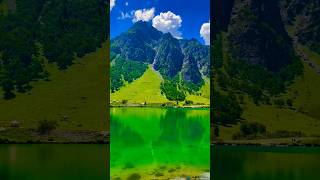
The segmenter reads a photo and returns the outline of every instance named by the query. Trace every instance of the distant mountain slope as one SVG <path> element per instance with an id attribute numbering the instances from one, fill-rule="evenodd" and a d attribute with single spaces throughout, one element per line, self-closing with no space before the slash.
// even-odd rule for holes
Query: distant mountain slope
<path id="1" fill-rule="evenodd" d="M 128 78 L 129 69 L 136 72 L 132 80 L 137 79 L 146 70 L 143 68 L 137 68 L 152 64 L 154 70 L 158 71 L 163 79 L 159 88 L 166 97 L 167 99 L 175 101 L 184 101 L 187 93 L 192 94 L 197 93 L 204 84 L 203 77 L 209 77 L 209 69 L 210 64 L 209 57 L 209 47 L 201 44 L 196 39 L 186 40 L 179 40 L 175 38 L 169 33 L 164 34 L 156 29 L 150 24 L 150 23 L 141 21 L 134 24 L 128 31 L 123 33 L 111 40 L 111 85 L 112 91 L 117 91 L 123 86 L 125 81 L 132 82 Z M 116 63 L 120 61 L 124 63 Z"/>
<path id="2" fill-rule="evenodd" d="M 219 137 L 214 138 L 225 140 L 271 139 L 271 145 L 276 138 L 300 137 L 301 143 L 306 138 L 315 138 L 315 142 L 303 142 L 313 144 L 319 144 L 320 114 L 319 115 L 320 101 L 319 91 L 320 87 L 320 79 L 319 68 L 320 56 L 317 52 L 317 47 L 319 27 L 319 16 L 320 10 L 319 1 L 313 0 L 272 0 L 268 1 L 254 0 L 220 1 L 220 6 L 226 8 L 219 14 L 226 14 L 230 15 L 230 21 L 224 23 L 220 21 L 214 26 L 221 26 L 214 35 L 212 51 L 213 55 L 212 61 L 213 75 L 210 81 L 213 85 L 211 90 L 212 110 L 212 124 Z M 296 143 L 287 141 L 284 143 Z"/>
<path id="3" fill-rule="evenodd" d="M 167 33 L 161 37 L 161 38 L 157 47 L 157 53 L 153 64 L 155 69 L 161 73 L 161 75 L 167 77 L 172 78 L 177 75 L 177 73 L 181 70 L 184 58 L 184 56 L 180 47 L 179 41 L 172 36 L 171 34 Z"/>
<path id="4" fill-rule="evenodd" d="M 160 38 L 162 33 L 154 28 L 149 24 L 141 21 L 134 24 L 128 31 L 123 33 L 115 38 L 111 40 L 111 51 L 117 54 L 120 54 L 121 58 L 137 61 L 152 63 L 154 59 L 156 52 L 153 47 Z"/>
<path id="5" fill-rule="evenodd" d="M 276 0 L 261 1 L 259 0 L 236 0 L 233 9 L 228 31 L 228 40 L 230 44 L 230 55 L 235 59 L 245 61 L 254 64 L 261 65 L 271 71 L 277 71 L 291 63 L 294 56 L 294 54 L 291 42 L 285 30 L 285 26 L 282 22 L 279 8 Z"/>
<path id="6" fill-rule="evenodd" d="M 320 11 L 320 0 L 281 0 L 280 3 L 281 11 L 284 22 L 288 25 L 294 26 L 294 33 L 297 37 L 299 42 L 300 43 L 307 46 L 312 50 L 320 54 L 320 15 L 319 17 Z"/>

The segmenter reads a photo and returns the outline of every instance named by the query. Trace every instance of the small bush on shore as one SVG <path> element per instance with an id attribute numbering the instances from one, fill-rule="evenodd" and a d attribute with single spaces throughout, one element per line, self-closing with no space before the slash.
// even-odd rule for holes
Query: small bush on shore
<path id="1" fill-rule="evenodd" d="M 44 119 L 40 121 L 39 121 L 38 125 L 38 129 L 37 127 L 39 133 L 43 135 L 47 134 L 45 135 L 47 135 L 51 133 L 52 131 L 56 129 L 58 125 L 57 121 L 51 120 L 51 121 L 46 119 L 46 118 Z"/>

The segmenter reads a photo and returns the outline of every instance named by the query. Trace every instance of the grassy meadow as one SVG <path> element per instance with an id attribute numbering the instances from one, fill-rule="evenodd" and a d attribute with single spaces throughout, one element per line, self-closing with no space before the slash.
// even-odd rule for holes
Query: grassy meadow
<path id="1" fill-rule="evenodd" d="M 148 104 L 159 104 L 171 102 L 164 96 L 166 95 L 161 94 L 160 85 L 162 81 L 162 78 L 159 73 L 152 69 L 150 64 L 147 69 L 142 76 L 131 83 L 126 83 L 125 86 L 120 88 L 120 90 L 110 94 L 111 103 L 114 102 L 121 102 L 126 99 L 128 104 L 144 104 L 145 102 Z M 187 93 L 186 100 L 191 100 L 195 104 L 203 104 L 207 105 L 210 104 L 210 86 L 209 79 L 205 79 L 205 84 L 200 90 L 201 96 L 188 94 Z M 183 102 L 180 102 L 179 105 L 183 105 Z"/>
<path id="2" fill-rule="evenodd" d="M 43 119 L 54 120 L 58 122 L 57 130 L 74 131 L 78 130 L 95 131 L 105 131 L 107 127 L 106 118 L 106 87 L 107 80 L 106 67 L 106 57 L 108 56 L 105 45 L 95 52 L 88 54 L 82 58 L 78 58 L 72 66 L 66 70 L 59 70 L 55 64 L 50 63 L 46 63 L 45 68 L 49 73 L 49 81 L 42 80 L 30 83 L 33 88 L 28 92 L 24 93 L 16 93 L 16 98 L 9 100 L 0 99 L 0 128 L 8 129 L 0 133 L 0 138 L 2 133 L 12 130 L 9 125 L 14 120 L 20 122 L 20 128 L 13 129 L 16 132 L 26 129 L 34 129 L 38 126 L 38 122 Z"/>
<path id="3" fill-rule="evenodd" d="M 114 93 L 111 93 L 110 97 L 111 101 L 117 101 L 121 102 L 123 100 L 128 100 L 128 103 L 163 103 L 169 101 L 164 97 L 166 96 L 162 95 L 160 90 L 161 78 L 159 74 L 158 74 L 149 66 L 143 75 L 139 78 L 130 84 L 126 83 L 124 87 Z"/>
<path id="4" fill-rule="evenodd" d="M 320 137 L 320 96 L 319 92 L 320 86 L 320 75 L 315 72 L 316 71 L 303 61 L 304 73 L 302 76 L 296 78 L 292 84 L 288 88 L 286 92 L 276 97 L 284 100 L 291 99 L 293 100 L 293 104 L 292 109 L 286 106 L 280 107 L 274 104 L 270 105 L 264 104 L 257 105 L 253 103 L 252 99 L 246 96 L 244 99 L 242 119 L 248 122 L 257 122 L 266 126 L 268 132 L 273 132 L 281 130 L 301 132 L 307 137 Z M 219 126 L 220 132 L 220 138 L 224 140 L 231 140 L 233 135 L 241 130 L 239 122 L 237 125 L 233 125 L 229 127 L 223 126 Z M 304 47 L 303 50 L 305 54 L 307 54 L 312 61 L 318 64 L 320 61 L 320 55 L 317 54 Z M 271 100 L 272 104 L 275 98 L 272 98 Z"/>

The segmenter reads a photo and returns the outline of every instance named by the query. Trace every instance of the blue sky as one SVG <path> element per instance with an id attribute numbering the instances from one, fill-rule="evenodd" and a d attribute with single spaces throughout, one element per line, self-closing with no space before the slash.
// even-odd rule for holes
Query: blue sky
<path id="1" fill-rule="evenodd" d="M 110 33 L 112 38 L 127 30 L 136 21 L 142 20 L 152 23 L 154 27 L 163 32 L 169 32 L 177 38 L 181 38 L 186 39 L 195 38 L 204 44 L 209 44 L 210 24 L 209 26 L 210 14 L 210 0 L 111 0 L 110 15 L 111 31 Z M 201 34 L 200 36 L 200 30 L 202 27 Z"/>

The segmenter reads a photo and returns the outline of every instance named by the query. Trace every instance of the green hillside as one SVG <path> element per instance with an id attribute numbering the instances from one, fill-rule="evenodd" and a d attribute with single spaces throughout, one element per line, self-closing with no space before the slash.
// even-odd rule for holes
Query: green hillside
<path id="1" fill-rule="evenodd" d="M 148 68 L 142 76 L 136 80 L 129 84 L 128 83 L 118 91 L 115 92 L 110 95 L 111 102 L 114 101 L 122 102 L 122 100 L 128 100 L 128 103 L 161 103 L 169 101 L 165 98 L 165 96 L 161 94 L 160 89 L 161 79 L 160 75 L 155 72 L 150 65 Z"/>
<path id="2" fill-rule="evenodd" d="M 270 105 L 262 104 L 258 106 L 254 104 L 252 100 L 247 97 L 245 98 L 243 107 L 244 111 L 242 117 L 246 122 L 257 122 L 265 125 L 269 132 L 274 132 L 284 130 L 294 132 L 302 132 L 305 136 L 314 137 L 320 136 L 319 127 L 320 129 L 320 96 L 319 92 L 320 84 L 320 76 L 304 62 L 304 75 L 295 79 L 294 83 L 288 87 L 287 92 L 271 100 L 272 101 L 276 99 L 281 99 L 285 101 L 288 99 L 292 99 L 293 103 L 292 109 L 285 105 L 280 108 L 277 104 Z M 240 124 L 229 127 L 220 126 L 220 137 L 225 140 L 231 140 L 233 135 L 238 132 L 240 128 Z M 320 56 L 308 49 L 304 48 L 305 53 L 311 54 L 313 55 L 308 57 L 315 62 L 320 62 Z"/>
<path id="3" fill-rule="evenodd" d="M 201 93 L 200 97 L 199 95 L 195 95 L 189 94 L 186 96 L 186 100 L 189 100 L 196 104 L 196 103 L 205 104 L 207 105 L 210 104 L 210 80 L 207 78 L 204 79 L 205 83 L 200 89 L 199 92 Z"/>
<path id="4" fill-rule="evenodd" d="M 160 85 L 162 81 L 161 75 L 152 68 L 150 64 L 147 69 L 141 77 L 131 83 L 126 83 L 125 86 L 120 88 L 120 90 L 110 94 L 111 103 L 122 103 L 123 100 L 126 100 L 130 104 L 142 104 L 146 103 L 157 104 L 169 102 L 169 101 L 162 93 L 161 95 Z M 187 94 L 186 100 L 191 100 L 195 104 L 199 103 L 207 105 L 210 103 L 209 96 L 210 98 L 210 84 L 207 78 L 205 83 L 200 90 L 201 95 L 193 95 Z"/>
<path id="5" fill-rule="evenodd" d="M 58 70 L 57 64 L 47 63 L 45 68 L 49 73 L 49 81 L 42 80 L 30 83 L 33 88 L 28 93 L 16 93 L 16 98 L 9 100 L 0 99 L 0 128 L 11 130 L 10 123 L 14 120 L 20 122 L 20 129 L 28 129 L 37 127 L 38 121 L 46 118 L 49 120 L 56 120 L 58 123 L 58 130 L 88 130 L 99 131 L 106 130 L 106 61 L 107 53 L 104 46 L 93 53 L 87 54 L 82 58 L 76 59 L 74 64 L 68 70 Z M 6 132 L 0 132 L 0 138 L 1 134 Z"/>

